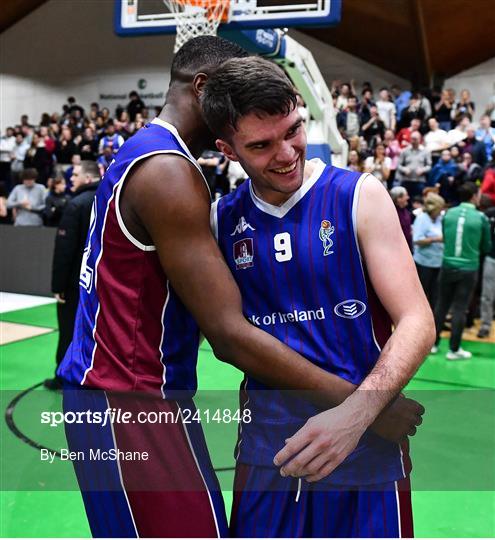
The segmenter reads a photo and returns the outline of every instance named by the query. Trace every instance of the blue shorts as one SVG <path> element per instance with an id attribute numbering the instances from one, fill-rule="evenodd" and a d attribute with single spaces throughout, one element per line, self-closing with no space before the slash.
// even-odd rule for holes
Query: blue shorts
<path id="1" fill-rule="evenodd" d="M 104 414 L 107 409 L 130 413 L 135 420 L 139 414 L 155 419 L 160 413 L 169 413 L 173 421 L 156 423 L 152 421 L 124 423 L 116 420 L 104 426 L 86 421 L 82 423 L 66 423 L 65 427 L 69 449 L 85 459 L 75 459 L 73 463 L 93 537 L 225 537 L 229 534 L 222 495 L 207 450 L 201 426 L 198 422 L 185 422 L 177 402 L 133 394 L 119 394 L 65 385 L 63 403 L 64 412 L 97 412 Z M 181 410 L 195 408 L 191 399 L 185 403 L 181 402 Z M 147 453 L 148 459 L 128 459 L 124 456 L 138 456 Z M 118 459 L 107 459 L 118 450 L 122 453 Z"/>
<path id="2" fill-rule="evenodd" d="M 237 464 L 234 488 L 234 498 L 230 528 L 232 537 L 287 537 L 291 538 L 306 537 L 362 537 L 373 538 L 396 537 L 413 537 L 412 513 L 409 478 L 384 484 L 351 489 L 347 486 L 342 487 L 311 483 L 294 478 L 282 478 L 276 468 L 266 468 L 243 464 Z"/>

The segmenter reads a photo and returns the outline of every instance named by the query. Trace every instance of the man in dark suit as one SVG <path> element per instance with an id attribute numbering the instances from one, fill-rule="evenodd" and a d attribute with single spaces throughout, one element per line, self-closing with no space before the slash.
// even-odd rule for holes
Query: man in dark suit
<path id="1" fill-rule="evenodd" d="M 62 217 L 56 236 L 52 273 L 52 291 L 57 301 L 57 314 L 59 330 L 59 337 L 56 355 L 56 367 L 61 362 L 72 339 L 79 296 L 79 275 L 87 233 L 90 227 L 91 211 L 94 196 L 100 178 L 97 164 L 93 161 L 82 161 L 80 165 L 75 165 L 71 179 L 74 191 L 74 197 L 68 204 Z M 56 390 L 61 388 L 61 380 L 57 376 L 45 380 L 44 384 L 48 389 Z"/>

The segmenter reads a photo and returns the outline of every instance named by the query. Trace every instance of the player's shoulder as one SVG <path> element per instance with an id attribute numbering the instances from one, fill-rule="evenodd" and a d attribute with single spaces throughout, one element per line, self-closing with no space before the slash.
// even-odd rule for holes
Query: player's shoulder
<path id="1" fill-rule="evenodd" d="M 321 180 L 317 183 L 325 190 L 328 183 L 332 184 L 339 190 L 339 194 L 343 195 L 345 191 L 353 193 L 357 185 L 360 184 L 369 177 L 373 176 L 368 173 L 364 173 L 355 171 L 352 171 L 331 165 L 327 165 L 323 170 L 321 174 Z"/>
<path id="2" fill-rule="evenodd" d="M 164 126 L 154 122 L 150 122 L 140 129 L 123 143 L 120 147 L 117 156 L 122 159 L 137 157 L 147 153 L 162 149 L 176 149 L 185 153 L 185 151 L 177 139 L 175 134 Z"/>
<path id="3" fill-rule="evenodd" d="M 231 193 L 227 194 L 222 197 L 217 201 L 215 201 L 215 205 L 217 209 L 223 211 L 230 210 L 235 208 L 239 205 L 245 205 L 246 198 L 250 196 L 250 184 L 251 180 L 247 179 Z"/>

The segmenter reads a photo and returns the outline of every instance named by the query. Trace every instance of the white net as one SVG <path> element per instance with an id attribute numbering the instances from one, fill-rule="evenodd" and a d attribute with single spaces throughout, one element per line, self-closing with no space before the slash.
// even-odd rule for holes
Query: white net
<path id="1" fill-rule="evenodd" d="M 227 20 L 230 6 L 230 0 L 162 0 L 173 15 L 174 13 L 176 24 L 176 40 L 174 49 L 174 53 L 178 51 L 186 42 L 195 37 L 202 35 L 216 35 L 218 26 L 222 20 Z"/>

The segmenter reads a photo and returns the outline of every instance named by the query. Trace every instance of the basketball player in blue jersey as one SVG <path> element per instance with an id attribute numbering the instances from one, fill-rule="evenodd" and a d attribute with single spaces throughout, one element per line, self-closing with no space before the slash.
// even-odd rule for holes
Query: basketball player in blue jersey
<path id="1" fill-rule="evenodd" d="M 73 340 L 57 374 L 65 380 L 64 409 L 77 412 L 91 409 L 103 414 L 109 407 L 135 414 L 139 411 L 178 413 L 177 396 L 193 396 L 196 389 L 196 366 L 200 328 L 208 339 L 217 357 L 238 367 L 254 379 L 278 389 L 311 390 L 311 397 L 324 408 L 339 405 L 314 436 L 332 436 L 335 465 L 347 456 L 370 423 L 376 431 L 392 441 L 400 440 L 420 422 L 421 409 L 415 402 L 399 397 L 384 411 L 400 384 L 371 401 L 365 392 L 354 392 L 356 384 L 311 362 L 248 321 L 243 314 L 241 296 L 209 227 L 210 193 L 196 160 L 212 137 L 201 115 L 199 97 L 209 74 L 226 59 L 247 55 L 240 47 L 217 37 L 205 36 L 189 41 L 174 57 L 166 103 L 160 115 L 123 144 L 104 176 L 95 197 L 90 230 L 81 267 L 80 298 Z M 93 536 L 208 537 L 226 534 L 226 519 L 216 479 L 207 453 L 200 426 L 183 422 L 177 413 L 174 425 L 116 422 L 107 426 L 65 425 L 71 451 L 88 452 L 90 444 L 106 452 L 119 450 L 150 455 L 147 461 L 74 462 Z M 245 245 L 244 260 L 249 266 L 249 245 Z M 356 417 L 353 411 L 366 409 L 367 414 Z"/>
<path id="2" fill-rule="evenodd" d="M 234 500 L 231 523 L 232 535 L 240 537 L 412 537 L 412 515 L 408 477 L 411 469 L 406 439 L 400 445 L 369 430 L 354 440 L 353 427 L 367 419 L 371 408 L 399 394 L 421 364 L 434 339 L 434 323 L 388 193 L 373 176 L 335 168 L 317 160 L 305 162 L 306 138 L 294 87 L 280 68 L 264 59 L 251 57 L 226 61 L 208 80 L 201 99 L 204 117 L 212 132 L 218 135 L 216 145 L 230 160 L 239 161 L 251 179 L 212 206 L 211 222 L 221 250 L 242 294 L 244 315 L 255 326 L 273 335 L 326 371 L 359 387 L 354 394 L 363 398 L 359 405 L 349 398 L 343 406 L 320 413 L 311 403 L 275 390 L 269 391 L 262 381 L 247 374 L 242 385 L 242 398 L 251 411 L 253 422 L 242 424 L 239 434 Z M 350 429 L 347 443 L 334 439 L 336 421 Z M 355 450 L 341 463 L 337 456 L 347 454 L 349 440 Z"/>

